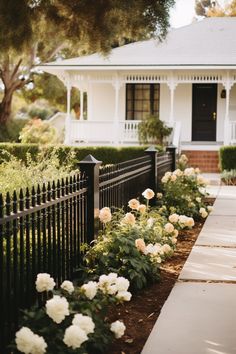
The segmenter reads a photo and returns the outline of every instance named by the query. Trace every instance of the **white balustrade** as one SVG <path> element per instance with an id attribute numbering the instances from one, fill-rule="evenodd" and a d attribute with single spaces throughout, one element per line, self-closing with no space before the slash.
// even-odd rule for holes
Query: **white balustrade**
<path id="1" fill-rule="evenodd" d="M 230 144 L 236 144 L 236 121 L 230 121 L 229 123 L 229 127 L 230 131 L 229 134 L 230 140 Z"/>

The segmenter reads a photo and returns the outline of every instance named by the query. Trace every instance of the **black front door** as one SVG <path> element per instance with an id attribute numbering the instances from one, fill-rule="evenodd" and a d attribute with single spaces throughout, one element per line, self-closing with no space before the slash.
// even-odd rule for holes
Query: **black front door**
<path id="1" fill-rule="evenodd" d="M 193 84 L 193 93 L 192 116 L 192 141 L 216 141 L 216 125 L 217 111 L 216 113 L 217 105 L 217 84 Z"/>

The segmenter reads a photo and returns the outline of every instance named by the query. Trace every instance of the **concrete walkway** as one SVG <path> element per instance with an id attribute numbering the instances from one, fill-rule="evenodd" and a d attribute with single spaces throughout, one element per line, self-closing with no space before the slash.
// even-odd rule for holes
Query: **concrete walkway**
<path id="1" fill-rule="evenodd" d="M 172 290 L 150 335 L 143 349 L 142 354 L 236 354 L 236 187 L 228 186 L 221 186 L 217 183 L 212 183 L 208 192 L 216 196 L 213 211 L 207 219 L 201 232 L 184 266 L 177 282 Z"/>

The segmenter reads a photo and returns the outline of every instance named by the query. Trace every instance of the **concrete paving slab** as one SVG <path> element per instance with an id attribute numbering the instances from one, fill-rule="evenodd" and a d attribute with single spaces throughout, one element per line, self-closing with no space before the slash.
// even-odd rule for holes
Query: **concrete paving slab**
<path id="1" fill-rule="evenodd" d="M 225 199 L 220 199 L 218 196 L 216 200 L 214 203 L 214 207 L 212 212 L 211 215 L 223 215 L 221 216 L 227 215 L 236 216 L 236 199 L 229 199 L 223 198 Z"/>
<path id="2" fill-rule="evenodd" d="M 236 247 L 236 216 L 218 216 L 210 214 L 207 219 L 202 230 L 201 231 L 195 244 L 195 245 L 214 246 Z"/>
<path id="3" fill-rule="evenodd" d="M 236 199 L 236 187 L 234 186 L 221 186 L 220 191 L 219 189 L 218 196 L 216 196 L 220 199 Z"/>
<path id="4" fill-rule="evenodd" d="M 179 276 L 179 279 L 188 280 L 200 280 L 231 281 L 236 281 L 236 248 L 224 248 L 208 247 L 194 246 Z"/>
<path id="5" fill-rule="evenodd" d="M 196 283 L 177 283 L 173 289 L 163 308 L 159 317 L 143 349 L 142 354 L 236 354 L 236 337 L 235 333 L 236 323 L 236 284 L 218 284 Z"/>
<path id="6" fill-rule="evenodd" d="M 219 192 L 220 188 L 220 186 L 211 185 L 206 187 L 206 191 L 209 195 L 210 197 L 215 198 L 216 198 Z"/>

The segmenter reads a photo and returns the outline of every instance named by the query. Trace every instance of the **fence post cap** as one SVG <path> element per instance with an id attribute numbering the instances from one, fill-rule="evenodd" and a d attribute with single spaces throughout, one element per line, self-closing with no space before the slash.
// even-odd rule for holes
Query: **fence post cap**
<path id="1" fill-rule="evenodd" d="M 158 150 L 154 147 L 156 146 L 151 146 L 144 151 L 146 152 L 158 152 Z"/>
<path id="2" fill-rule="evenodd" d="M 166 149 L 174 149 L 175 148 L 176 150 L 177 147 L 175 145 L 171 144 L 169 145 L 168 145 Z"/>
<path id="3" fill-rule="evenodd" d="M 79 162 L 79 164 L 100 164 L 103 162 L 98 160 L 90 154 L 88 155 L 85 158 Z"/>

